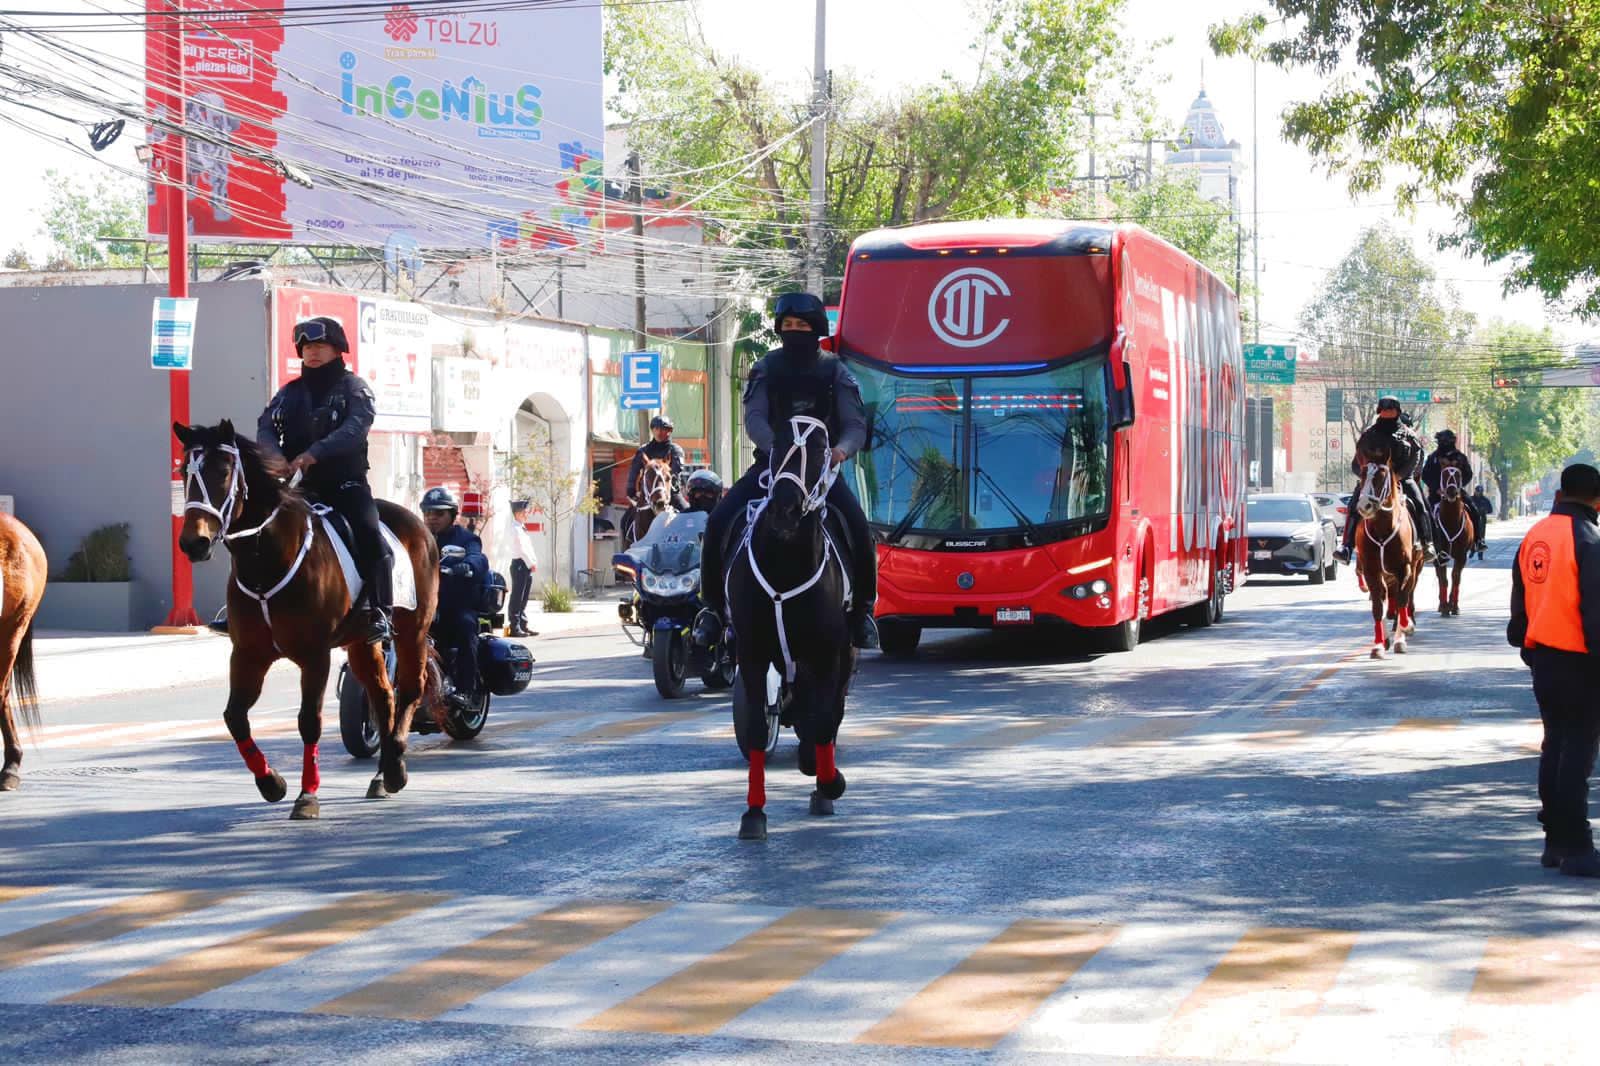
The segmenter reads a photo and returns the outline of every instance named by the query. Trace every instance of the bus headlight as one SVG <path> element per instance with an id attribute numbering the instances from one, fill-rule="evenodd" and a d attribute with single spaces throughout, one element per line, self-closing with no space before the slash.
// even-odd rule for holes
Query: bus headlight
<path id="1" fill-rule="evenodd" d="M 1097 579 L 1088 586 L 1091 593 L 1099 595 L 1107 593 L 1110 587 L 1108 582 L 1103 579 Z"/>
<path id="2" fill-rule="evenodd" d="M 1104 579 L 1097 579 L 1091 582 L 1072 586 L 1071 588 L 1062 590 L 1062 594 L 1077 600 L 1083 600 L 1095 596 L 1103 596 L 1109 592 L 1110 587 L 1109 582 Z"/>

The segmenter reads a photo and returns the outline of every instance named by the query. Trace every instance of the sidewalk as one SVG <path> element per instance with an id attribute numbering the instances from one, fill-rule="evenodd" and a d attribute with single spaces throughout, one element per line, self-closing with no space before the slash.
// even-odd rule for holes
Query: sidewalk
<path id="1" fill-rule="evenodd" d="M 36 634 L 34 649 L 41 700 L 82 699 L 134 692 L 156 691 L 226 681 L 231 643 L 226 637 L 207 631 L 197 635 L 160 635 L 144 633 L 97 633 L 45 630 Z M 537 658 L 541 642 L 566 637 L 620 633 L 615 596 L 603 596 L 594 600 L 575 600 L 572 613 L 544 614 L 535 603 L 529 607 L 529 626 L 541 635 L 528 641 Z"/>

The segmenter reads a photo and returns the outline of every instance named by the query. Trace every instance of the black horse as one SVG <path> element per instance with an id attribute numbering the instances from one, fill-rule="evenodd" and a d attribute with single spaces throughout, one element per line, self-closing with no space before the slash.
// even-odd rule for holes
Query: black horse
<path id="1" fill-rule="evenodd" d="M 845 792 L 846 781 L 835 765 L 835 742 L 842 719 L 855 655 L 847 630 L 848 561 L 840 556 L 839 532 L 827 528 L 824 501 L 836 472 L 829 470 L 830 448 L 826 427 L 817 419 L 796 416 L 770 452 L 767 496 L 757 503 L 727 570 L 727 597 L 738 642 L 738 668 L 746 694 L 763 692 L 769 666 L 776 668 L 790 689 L 789 715 L 801 745 L 801 771 L 817 776 L 811 799 L 811 814 L 833 814 L 833 802 Z M 758 840 L 767 838 L 764 744 L 750 745 L 748 808 L 741 821 L 739 838 Z M 766 736 L 767 710 L 763 700 L 749 696 L 734 710 L 748 736 Z M 855 550 L 874 550 L 869 544 Z"/>

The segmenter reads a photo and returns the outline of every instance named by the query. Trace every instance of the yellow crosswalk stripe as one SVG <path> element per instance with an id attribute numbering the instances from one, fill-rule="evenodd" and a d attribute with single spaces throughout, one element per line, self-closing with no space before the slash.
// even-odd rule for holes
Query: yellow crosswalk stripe
<path id="1" fill-rule="evenodd" d="M 437 1017 L 664 910 L 670 905 L 659 902 L 576 901 L 547 910 L 317 1006 L 315 1013 L 354 1015 L 424 1021 Z"/>
<path id="2" fill-rule="evenodd" d="M 1164 1031 L 1158 1053 L 1180 1057 L 1230 1059 L 1269 1059 L 1291 1048 L 1307 1020 L 1314 1017 L 1355 945 L 1358 934 L 1352 931 L 1267 927 L 1247 931 L 1176 1012 Z"/>
<path id="3" fill-rule="evenodd" d="M 689 712 L 674 711 L 631 717 L 593 727 L 565 738 L 567 742 L 581 743 L 586 742 L 627 738 L 667 724 L 689 720 Z"/>
<path id="4" fill-rule="evenodd" d="M 0 937 L 0 969 L 7 969 L 90 945 L 213 905 L 226 898 L 226 892 L 161 891 L 138 895 L 112 904 L 22 930 Z"/>
<path id="5" fill-rule="evenodd" d="M 1593 1038 L 1589 1028 L 1576 1019 L 1593 1016 L 1600 1003 L 1600 941 L 1575 942 L 1538 938 L 1496 938 L 1489 938 L 1474 981 L 1463 1023 L 1454 1034 L 1453 1049 L 1483 1062 L 1581 1062 L 1592 1055 Z"/>
<path id="6" fill-rule="evenodd" d="M 890 1016 L 858 1037 L 860 1043 L 907 1046 L 988 1049 L 1006 1037 L 1114 937 L 1119 927 L 1049 920 L 1032 919 L 1016 922 L 945 975 L 925 987 Z"/>
<path id="7" fill-rule="evenodd" d="M 349 897 L 294 916 L 264 928 L 90 988 L 65 998 L 60 1002 L 94 1003 L 147 1007 L 170 1006 L 342 942 L 373 929 L 446 901 L 450 895 L 437 893 L 393 893 L 371 892 Z"/>
<path id="8" fill-rule="evenodd" d="M 679 1034 L 711 1034 L 751 1007 L 761 1003 L 882 928 L 896 916 L 893 912 L 873 911 L 798 909 L 615 1007 L 583 1023 L 581 1029 Z"/>

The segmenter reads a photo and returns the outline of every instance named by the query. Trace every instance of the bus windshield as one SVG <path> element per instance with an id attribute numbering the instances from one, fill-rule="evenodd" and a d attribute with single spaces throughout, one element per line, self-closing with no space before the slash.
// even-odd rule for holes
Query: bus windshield
<path id="1" fill-rule="evenodd" d="M 1018 374 L 907 375 L 853 362 L 873 429 L 870 444 L 855 460 L 850 480 L 859 487 L 869 520 L 888 529 L 891 541 L 908 532 L 927 534 L 1018 531 L 1049 537 L 1048 527 L 1107 514 L 1109 492 L 1105 362 L 1091 358 L 1054 369 Z"/>

